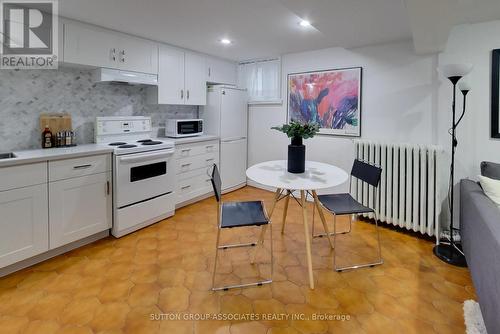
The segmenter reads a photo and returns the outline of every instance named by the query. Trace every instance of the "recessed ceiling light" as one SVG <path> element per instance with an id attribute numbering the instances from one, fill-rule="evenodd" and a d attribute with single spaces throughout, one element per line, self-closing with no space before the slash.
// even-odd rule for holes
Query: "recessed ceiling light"
<path id="1" fill-rule="evenodd" d="M 232 41 L 230 39 L 224 38 L 220 40 L 220 43 L 224 45 L 228 45 L 232 44 Z"/>
<path id="2" fill-rule="evenodd" d="M 307 20 L 301 20 L 299 23 L 300 26 L 303 27 L 310 27 L 311 25 L 311 23 Z"/>

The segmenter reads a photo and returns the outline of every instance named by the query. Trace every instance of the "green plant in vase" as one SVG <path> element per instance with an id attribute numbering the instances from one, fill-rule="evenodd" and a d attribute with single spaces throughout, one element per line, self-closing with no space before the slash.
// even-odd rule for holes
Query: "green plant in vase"
<path id="1" fill-rule="evenodd" d="M 308 122 L 303 124 L 296 121 L 291 120 L 289 124 L 285 124 L 281 126 L 272 127 L 271 129 L 277 130 L 286 134 L 291 139 L 291 143 L 288 147 L 288 171 L 292 173 L 303 173 L 305 170 L 305 147 L 303 144 L 303 139 L 313 138 L 319 131 L 319 123 Z"/>

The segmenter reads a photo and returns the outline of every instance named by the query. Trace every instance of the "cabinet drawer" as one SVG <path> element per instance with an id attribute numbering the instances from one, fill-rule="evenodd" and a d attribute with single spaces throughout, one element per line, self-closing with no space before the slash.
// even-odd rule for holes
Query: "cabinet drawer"
<path id="1" fill-rule="evenodd" d="M 104 155 L 90 156 L 86 157 L 71 159 L 49 162 L 49 182 L 60 180 L 107 172 L 111 170 L 111 157 L 108 153 Z"/>
<path id="2" fill-rule="evenodd" d="M 177 204 L 181 203 L 205 194 L 209 193 L 213 190 L 210 177 L 207 175 L 205 170 L 200 170 L 202 174 L 195 176 L 183 179 L 178 181 L 176 190 Z"/>
<path id="3" fill-rule="evenodd" d="M 180 159 L 200 155 L 217 152 L 219 151 L 219 143 L 216 139 L 216 141 L 212 141 L 200 143 L 187 144 L 183 145 L 179 145 L 176 149 L 175 158 Z"/>
<path id="4" fill-rule="evenodd" d="M 0 168 L 0 191 L 3 191 L 35 185 L 42 184 L 47 182 L 47 162 L 40 163 L 16 166 Z"/>
<path id="5" fill-rule="evenodd" d="M 207 154 L 190 157 L 176 160 L 176 174 L 181 174 L 189 172 L 194 170 L 201 169 L 205 169 L 208 167 L 213 166 L 214 163 L 219 164 L 218 160 L 219 158 L 218 153 L 210 153 L 212 154 Z"/>

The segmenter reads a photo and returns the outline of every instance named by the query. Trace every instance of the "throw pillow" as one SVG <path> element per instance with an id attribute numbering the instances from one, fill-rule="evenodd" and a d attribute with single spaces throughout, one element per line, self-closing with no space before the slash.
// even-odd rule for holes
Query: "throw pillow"
<path id="1" fill-rule="evenodd" d="M 481 175 L 492 179 L 500 180 L 500 164 L 491 162 L 487 162 L 485 161 L 481 163 Z"/>
<path id="2" fill-rule="evenodd" d="M 500 180 L 497 180 L 483 176 L 479 176 L 480 183 L 486 195 L 500 208 Z"/>

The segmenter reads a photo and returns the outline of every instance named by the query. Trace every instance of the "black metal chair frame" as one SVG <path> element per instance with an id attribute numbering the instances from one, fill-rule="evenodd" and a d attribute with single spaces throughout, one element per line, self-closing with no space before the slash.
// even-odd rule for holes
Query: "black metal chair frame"
<path id="1" fill-rule="evenodd" d="M 384 263 L 381 252 L 380 236 L 378 222 L 378 215 L 375 209 L 371 208 L 364 212 L 349 213 L 337 214 L 326 207 L 321 201 L 321 195 L 320 197 L 320 203 L 322 208 L 332 214 L 334 218 L 334 231 L 329 234 L 334 236 L 334 267 L 336 271 L 340 272 L 345 270 L 362 268 L 367 267 L 373 267 Z M 378 261 L 367 263 L 351 265 L 342 267 L 338 267 L 336 263 L 337 251 L 336 246 L 337 240 L 336 242 L 337 235 L 350 233 L 352 230 L 352 225 L 355 216 L 364 213 L 373 213 L 375 218 L 375 226 L 377 235 L 378 247 Z M 350 215 L 349 230 L 347 231 L 337 232 L 337 216 L 348 214 Z M 379 199 L 379 192 L 380 176 L 378 179 L 377 186 L 374 186 L 375 190 L 374 207 L 376 207 Z M 326 233 L 314 234 L 314 216 L 315 208 L 313 208 L 313 216 L 312 237 L 314 238 L 326 236 Z M 353 174 L 352 175 L 352 170 L 349 179 L 349 195 L 351 195 Z M 365 161 L 358 159 L 354 159 L 360 162 L 380 169 L 380 167 Z M 356 178 L 364 183 L 368 183 L 366 181 L 360 178 Z"/>
<path id="2" fill-rule="evenodd" d="M 216 250 L 212 280 L 212 290 L 214 291 L 227 290 L 235 288 L 240 288 L 254 286 L 260 286 L 272 283 L 274 257 L 273 254 L 273 239 L 271 221 L 267 212 L 263 201 L 260 201 L 264 215 L 268 223 L 262 224 L 248 225 L 229 227 L 223 227 L 223 208 L 224 204 L 239 203 L 248 203 L 246 202 L 222 202 L 222 193 L 216 189 L 216 186 L 214 178 L 216 177 L 215 172 L 216 170 L 218 175 L 218 170 L 216 165 L 214 163 L 213 171 L 211 176 L 212 184 L 217 202 L 217 221 L 218 227 L 216 242 Z M 265 233 L 269 226 L 270 238 L 271 266 L 271 277 L 272 278 L 255 282 L 217 287 L 215 285 L 216 272 L 218 261 L 219 251 L 233 248 L 248 247 L 255 247 L 255 249 L 251 260 L 251 264 L 254 264 L 259 248 L 263 248 Z M 257 227 L 258 225 L 262 228 L 258 241 L 249 243 L 244 243 L 224 245 L 220 245 L 220 237 L 222 229 L 228 228 L 249 227 Z"/>

